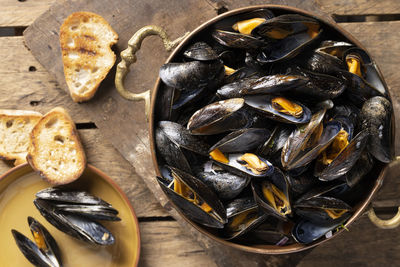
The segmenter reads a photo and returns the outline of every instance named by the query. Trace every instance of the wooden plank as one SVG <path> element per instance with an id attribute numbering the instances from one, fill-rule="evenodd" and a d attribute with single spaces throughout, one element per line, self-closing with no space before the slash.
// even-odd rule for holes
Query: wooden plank
<path id="1" fill-rule="evenodd" d="M 184 235 L 182 230 L 177 222 L 172 221 L 170 222 L 140 222 L 141 240 L 141 254 L 139 266 L 150 266 L 154 267 L 173 266 L 181 266 L 202 267 L 204 266 L 213 267 L 217 265 L 206 255 L 206 251 L 190 237 Z"/>
<path id="2" fill-rule="evenodd" d="M 1 79 L 0 94 L 0 107 L 3 109 L 25 109 L 34 110 L 45 113 L 52 107 L 59 106 L 63 106 L 69 112 L 76 122 L 89 122 L 90 119 L 85 109 L 78 104 L 73 102 L 66 91 L 62 90 L 57 82 L 40 64 L 33 56 L 24 44 L 24 37 L 0 37 L 0 57 L 2 60 L 2 64 L 0 64 L 0 75 Z"/>
<path id="3" fill-rule="evenodd" d="M 346 0 L 334 0 L 336 1 L 328 0 L 316 0 L 316 3 L 321 10 L 329 14 L 348 15 L 371 14 L 398 14 L 400 9 L 400 2 L 391 0 L 378 0 L 380 1 L 372 0 L 354 0 L 350 1 Z"/>
<path id="4" fill-rule="evenodd" d="M 11 27 L 26 26 L 30 25 L 33 21 L 50 7 L 56 0 L 36 0 L 32 1 L 20 0 L 1 0 L 0 19 L 0 27 Z"/>
<path id="5" fill-rule="evenodd" d="M 327 267 L 346 266 L 396 266 L 400 259 L 400 243 L 397 241 L 400 234 L 400 228 L 389 230 L 378 229 L 370 222 L 367 216 L 363 216 L 349 228 L 349 232 L 345 232 L 334 239 L 319 246 L 302 259 L 298 267 L 321 266 Z"/>
<path id="6" fill-rule="evenodd" d="M 78 130 L 88 159 L 88 162 L 103 171 L 117 183 L 125 193 L 131 202 L 137 216 L 140 217 L 164 217 L 168 215 L 155 198 L 149 191 L 145 184 L 143 184 L 142 180 L 135 172 L 133 168 L 115 149 L 111 144 L 102 137 L 98 129 L 87 129 L 85 130 Z M 0 161 L 0 173 L 4 173 L 13 166 L 8 162 Z"/>

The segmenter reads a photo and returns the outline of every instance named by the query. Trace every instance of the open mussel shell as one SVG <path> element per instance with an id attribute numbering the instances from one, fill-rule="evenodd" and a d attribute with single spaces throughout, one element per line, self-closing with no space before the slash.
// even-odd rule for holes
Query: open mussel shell
<path id="1" fill-rule="evenodd" d="M 238 82 L 243 79 L 248 78 L 253 78 L 257 79 L 262 77 L 262 76 L 256 69 L 248 67 L 242 67 L 240 68 L 235 70 L 232 74 L 226 75 L 225 75 L 223 84 L 225 85 L 230 84 L 236 82 Z"/>
<path id="2" fill-rule="evenodd" d="M 268 215 L 263 213 L 259 211 L 256 203 L 253 198 L 247 197 L 242 198 L 238 198 L 227 204 L 226 208 L 227 212 L 228 221 L 223 230 L 224 239 L 230 240 L 242 236 L 250 231 L 255 228 L 262 223 L 267 219 Z"/>
<path id="3" fill-rule="evenodd" d="M 55 227 L 61 231 L 73 237 L 91 244 L 102 245 L 112 245 L 115 241 L 115 239 L 111 232 L 99 223 L 85 217 L 71 213 L 66 212 L 58 211 L 55 204 L 48 200 L 39 199 L 35 199 L 34 202 L 35 205 L 44 218 Z"/>
<path id="4" fill-rule="evenodd" d="M 226 84 L 216 91 L 220 97 L 227 98 L 241 97 L 246 95 L 263 94 L 271 94 L 278 93 L 290 90 L 296 88 L 301 88 L 305 86 L 309 81 L 309 79 L 303 76 L 297 75 L 286 75 L 278 74 L 265 76 L 258 78 L 259 77 L 252 78 L 254 77 L 247 78 L 228 84 Z"/>
<path id="5" fill-rule="evenodd" d="M 208 105 L 195 112 L 189 120 L 187 125 L 187 129 L 193 134 L 200 135 L 207 135 L 216 134 L 239 129 L 244 128 L 249 124 L 249 119 L 244 112 L 241 112 L 242 107 L 244 107 L 244 102 L 245 102 L 243 98 L 234 98 L 226 100 L 220 101 Z"/>
<path id="6" fill-rule="evenodd" d="M 118 211 L 113 208 L 108 208 L 103 206 L 97 205 L 87 205 L 61 204 L 57 204 L 56 209 L 63 212 L 68 212 L 83 216 L 93 220 L 121 221 L 119 220 L 122 220 L 117 216 L 118 212 Z"/>
<path id="7" fill-rule="evenodd" d="M 314 50 L 314 52 L 308 60 L 307 65 L 308 69 L 314 72 L 334 75 L 342 71 L 347 69 L 342 59 L 345 51 L 354 46 L 347 42 L 333 41 L 328 40 L 321 43 L 320 47 Z"/>
<path id="8" fill-rule="evenodd" d="M 286 123 L 295 124 L 303 124 L 309 122 L 311 117 L 311 111 L 304 105 L 296 101 L 293 101 L 286 99 L 283 100 L 293 105 L 293 104 L 300 110 L 301 108 L 301 115 L 296 116 L 289 114 L 281 112 L 283 111 L 277 110 L 273 105 L 273 101 L 278 97 L 269 95 L 254 95 L 250 96 L 245 96 L 245 103 L 252 108 L 257 111 L 262 113 L 271 119 Z"/>
<path id="9" fill-rule="evenodd" d="M 200 179 L 207 185 L 212 188 L 219 198 L 224 199 L 232 199 L 239 195 L 248 184 L 250 178 L 237 175 L 227 171 L 219 166 L 215 164 L 211 161 L 209 161 L 204 164 L 202 172 L 198 172 L 196 176 Z"/>
<path id="10" fill-rule="evenodd" d="M 322 182 L 317 180 L 313 177 L 309 177 L 316 181 L 316 182 L 313 187 L 305 192 L 301 196 L 297 198 L 296 203 L 311 199 L 328 193 L 329 192 L 333 191 L 338 188 L 339 188 L 344 185 L 345 185 L 345 182 L 340 180 L 336 180 L 328 182 Z"/>
<path id="11" fill-rule="evenodd" d="M 189 218 L 194 221 L 206 226 L 216 228 L 222 228 L 226 222 L 226 211 L 216 194 L 205 184 L 197 178 L 176 168 L 166 166 L 166 178 L 162 177 L 157 177 L 157 181 L 162 189 L 173 203 Z M 174 188 L 176 181 L 183 184 L 188 190 L 184 190 L 189 194 L 187 196 L 183 196 L 174 190 Z M 201 207 L 204 203 L 211 208 L 208 212 Z M 173 180 L 171 181 L 171 176 Z M 194 202 L 198 201 L 198 203 Z"/>
<path id="12" fill-rule="evenodd" d="M 265 140 L 269 138 L 270 134 L 269 129 L 255 128 L 248 128 L 244 129 L 240 129 L 229 134 L 212 146 L 209 150 L 210 151 L 217 149 L 224 153 L 245 152 L 250 152 L 256 149 L 265 142 Z"/>
<path id="13" fill-rule="evenodd" d="M 301 52 L 305 47 L 318 38 L 321 34 L 322 30 L 319 24 L 315 19 L 296 14 L 287 14 L 276 17 L 263 23 L 253 30 L 252 34 L 261 35 L 270 40 L 278 40 L 266 48 L 257 56 L 257 61 L 264 63 L 271 63 L 292 58 Z"/>
<path id="14" fill-rule="evenodd" d="M 182 89 L 190 90 L 194 90 L 200 88 L 213 88 L 219 85 L 222 81 L 224 77 L 225 71 L 223 65 L 218 59 L 214 61 L 206 62 L 195 61 L 179 63 L 169 63 L 165 64 L 160 68 L 159 75 L 162 81 L 167 85 L 177 89 L 184 90 Z"/>
<path id="15" fill-rule="evenodd" d="M 281 163 L 284 169 L 292 169 L 295 167 L 291 165 L 296 162 L 295 159 L 299 158 L 299 154 L 304 152 L 305 149 L 312 144 L 315 144 L 318 140 L 313 139 L 319 139 L 320 135 L 322 132 L 322 123 L 326 112 L 326 108 L 321 109 L 311 116 L 310 121 L 305 125 L 300 127 L 293 131 L 287 139 L 282 149 L 281 156 Z"/>
<path id="16" fill-rule="evenodd" d="M 251 185 L 254 197 L 256 201 L 259 206 L 265 213 L 275 217 L 282 220 L 287 221 L 289 216 L 292 212 L 291 203 L 290 188 L 290 184 L 287 177 L 282 171 L 275 167 L 274 172 L 269 178 L 261 179 L 252 179 Z"/>
<path id="17" fill-rule="evenodd" d="M 251 50 L 259 49 L 267 45 L 267 43 L 263 40 L 259 38 L 249 35 L 239 33 L 230 31 L 218 30 L 216 30 L 212 33 L 212 37 L 219 43 L 227 47 L 233 48 L 237 48 Z"/>
<path id="18" fill-rule="evenodd" d="M 318 158 L 315 165 L 314 175 L 318 177 L 323 181 L 330 181 L 338 178 L 342 176 L 348 172 L 353 166 L 357 161 L 361 155 L 368 141 L 369 133 L 366 129 L 357 134 L 345 148 L 343 151 L 341 151 L 331 163 L 325 166 Z"/>
<path id="19" fill-rule="evenodd" d="M 303 167 L 310 163 L 313 160 L 318 157 L 318 155 L 332 143 L 342 128 L 341 124 L 337 121 L 330 121 L 323 126 L 323 130 L 320 137 L 319 137 L 314 145 L 310 147 L 303 147 L 304 150 L 300 151 L 297 155 L 297 157 L 293 159 L 288 166 L 288 170 L 291 170 Z M 313 138 L 315 137 L 310 137 Z"/>
<path id="20" fill-rule="evenodd" d="M 340 221 L 341 216 L 348 212 L 352 209 L 348 204 L 341 200 L 336 198 L 328 197 L 317 196 L 309 199 L 304 199 L 295 202 L 294 207 L 295 213 L 301 217 L 306 219 L 314 223 L 324 225 L 330 224 L 334 221 Z"/>
<path id="21" fill-rule="evenodd" d="M 32 217 L 28 217 L 28 221 L 29 227 L 31 231 L 35 241 L 38 240 L 43 241 L 43 243 L 35 243 L 19 232 L 15 230 L 11 230 L 16 243 L 21 251 L 24 255 L 30 262 L 36 266 L 45 267 L 58 267 L 62 266 L 62 262 L 61 255 L 59 248 L 55 240 L 50 234 L 45 227 Z"/>
<path id="22" fill-rule="evenodd" d="M 341 218 L 341 220 L 332 222 L 331 224 L 323 225 L 316 224 L 307 220 L 300 220 L 294 227 L 292 231 L 292 235 L 297 242 L 304 244 L 309 244 L 313 242 L 326 235 L 328 232 L 338 230 L 336 229 L 342 225 L 350 218 L 351 214 L 344 214 Z"/>
<path id="23" fill-rule="evenodd" d="M 273 173 L 274 169 L 273 165 L 267 160 L 255 154 L 251 153 L 231 153 L 226 155 L 224 155 L 228 161 L 226 162 L 219 161 L 212 158 L 213 162 L 217 164 L 228 171 L 233 173 L 237 175 L 240 175 L 251 178 L 262 178 L 270 175 Z"/>
<path id="24" fill-rule="evenodd" d="M 204 42 L 196 42 L 186 49 L 183 53 L 184 56 L 191 59 L 203 61 L 207 61 L 214 60 L 218 59 L 218 54 L 213 50 L 211 46 Z"/>
<path id="25" fill-rule="evenodd" d="M 394 154 L 392 143 L 393 143 L 392 128 L 392 117 L 393 109 L 390 101 L 383 97 L 373 97 L 365 102 L 361 110 L 359 118 L 361 122 L 361 128 L 369 131 L 370 135 L 370 139 L 368 145 L 368 151 L 377 159 L 382 162 L 386 163 L 390 162 L 393 158 Z"/>

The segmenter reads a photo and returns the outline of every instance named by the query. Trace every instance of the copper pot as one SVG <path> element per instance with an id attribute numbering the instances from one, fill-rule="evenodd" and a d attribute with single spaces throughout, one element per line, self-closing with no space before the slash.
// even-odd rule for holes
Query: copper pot
<path id="1" fill-rule="evenodd" d="M 124 88 L 123 81 L 129 70 L 129 66 L 136 61 L 135 53 L 140 49 L 141 43 L 146 36 L 153 35 L 159 35 L 162 39 L 165 47 L 168 51 L 177 46 L 166 61 L 166 63 L 172 62 L 185 46 L 191 42 L 194 38 L 198 38 L 202 31 L 223 19 L 247 12 L 262 8 L 266 8 L 272 11 L 278 11 L 284 13 L 296 13 L 312 17 L 320 21 L 325 27 L 338 34 L 349 42 L 365 50 L 362 44 L 338 25 L 314 14 L 297 8 L 279 5 L 258 5 L 232 10 L 209 20 L 192 31 L 174 41 L 170 41 L 166 33 L 162 28 L 155 26 L 147 26 L 141 29 L 129 40 L 127 49 L 121 52 L 122 61 L 118 65 L 115 81 L 117 89 L 122 96 L 129 100 L 145 100 L 146 114 L 149 118 L 151 151 L 154 165 L 157 175 L 161 175 L 156 156 L 154 133 L 154 124 L 157 120 L 154 115 L 155 113 L 155 105 L 161 83 L 159 77 L 154 87 L 152 97 L 150 102 L 150 90 L 139 94 L 134 94 L 128 91 Z M 217 236 L 210 232 L 205 228 L 189 219 L 181 212 L 177 209 L 181 216 L 196 229 L 211 238 L 225 245 L 235 248 L 254 253 L 269 254 L 283 254 L 297 252 L 319 245 L 331 239 L 320 239 L 310 244 L 294 244 L 285 246 L 265 245 L 244 245 L 225 240 Z M 344 227 L 349 226 L 367 210 L 369 204 L 380 188 L 387 173 L 389 168 L 399 166 L 399 162 L 395 161 L 388 164 L 376 163 L 374 168 L 370 173 L 375 181 L 368 192 L 364 197 L 354 208 L 355 212 L 347 222 Z M 394 218 L 385 221 L 378 218 L 371 207 L 368 211 L 368 214 L 372 222 L 380 228 L 392 228 L 397 227 L 400 223 L 400 206 L 399 212 Z M 395 136 L 394 113 L 392 119 L 392 135 Z M 332 235 L 334 237 L 343 232 L 344 228 Z M 384 84 L 383 78 L 378 68 L 379 75 Z M 394 148 L 394 141 L 391 146 Z"/>

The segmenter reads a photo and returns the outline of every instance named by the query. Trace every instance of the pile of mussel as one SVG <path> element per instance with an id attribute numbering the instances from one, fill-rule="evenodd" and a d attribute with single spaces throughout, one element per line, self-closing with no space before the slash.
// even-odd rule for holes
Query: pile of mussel
<path id="1" fill-rule="evenodd" d="M 117 216 L 118 211 L 105 201 L 84 191 L 69 190 L 59 187 L 45 189 L 36 193 L 36 198 L 34 204 L 41 214 L 48 222 L 61 231 L 75 238 L 92 245 L 114 245 L 115 239 L 111 232 L 98 222 L 98 220 L 117 221 L 122 220 Z M 62 262 L 61 252 L 55 240 L 45 227 L 32 217 L 28 217 L 28 224 L 33 237 L 33 241 L 13 228 L 11 231 L 18 247 L 23 254 L 33 265 L 43 267 L 59 267 L 63 265 Z"/>
<path id="2" fill-rule="evenodd" d="M 307 244 L 325 237 L 329 237 L 342 227 L 355 211 L 355 206 L 368 195 L 375 178 L 369 175 L 374 165 L 390 162 L 393 156 L 392 141 L 392 105 L 384 82 L 367 52 L 351 43 L 333 29 L 313 18 L 298 14 L 273 14 L 270 10 L 262 9 L 226 18 L 205 29 L 173 61 L 162 66 L 159 73 L 162 83 L 157 96 L 155 108 L 155 140 L 161 175 L 157 179 L 162 189 L 173 203 L 190 219 L 202 225 L 218 237 L 244 244 L 270 244 L 282 246 L 296 242 Z"/>

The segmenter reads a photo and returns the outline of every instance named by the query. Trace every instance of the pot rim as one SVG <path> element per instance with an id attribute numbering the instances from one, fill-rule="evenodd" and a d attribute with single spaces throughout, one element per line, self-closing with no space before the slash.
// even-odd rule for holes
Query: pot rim
<path id="1" fill-rule="evenodd" d="M 278 9 L 290 12 L 302 14 L 317 19 L 340 33 L 352 43 L 366 51 L 365 47 L 348 32 L 332 20 L 326 19 L 314 13 L 294 7 L 282 5 L 264 4 L 266 5 L 254 5 L 236 9 L 226 12 L 211 19 L 202 24 L 192 31 L 173 51 L 164 63 L 169 63 L 180 51 L 185 45 L 189 42 L 201 31 L 215 23 L 223 19 L 228 17 L 262 8 L 272 9 Z M 264 245 L 255 245 L 249 246 L 227 241 L 212 234 L 202 227 L 189 219 L 172 203 L 175 209 L 185 221 L 206 236 L 224 245 L 234 248 L 253 253 L 273 255 L 294 253 L 315 247 L 326 242 L 333 238 L 326 238 L 318 240 L 306 245 L 298 243 L 286 246 Z M 383 180 L 386 174 L 388 164 L 383 164 L 376 180 L 368 196 L 354 207 L 355 212 L 346 223 L 342 229 L 335 233 L 332 237 L 338 236 L 347 228 L 359 217 L 363 214 L 383 183 Z M 154 118 L 155 102 L 161 81 L 159 76 L 152 91 L 151 104 L 151 109 L 149 125 L 149 134 L 151 151 L 153 164 L 157 175 L 160 176 L 160 172 L 157 160 L 156 153 L 154 130 L 155 116 Z M 392 137 L 395 137 L 395 115 L 392 111 Z M 387 85 L 378 66 L 376 66 L 378 73 L 383 84 L 387 89 Z M 388 93 L 389 100 L 392 102 L 389 90 Z M 394 138 L 392 138 L 392 147 L 394 147 Z"/>

